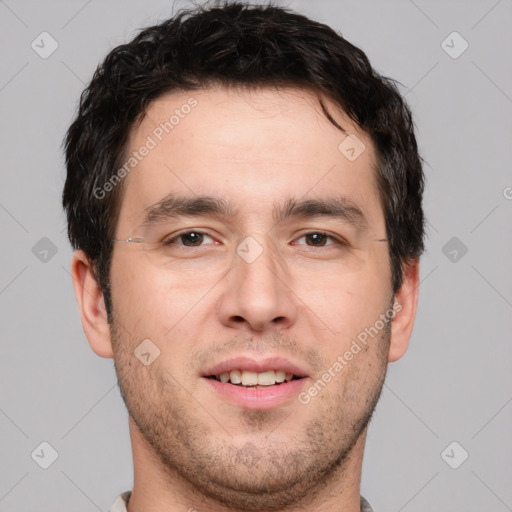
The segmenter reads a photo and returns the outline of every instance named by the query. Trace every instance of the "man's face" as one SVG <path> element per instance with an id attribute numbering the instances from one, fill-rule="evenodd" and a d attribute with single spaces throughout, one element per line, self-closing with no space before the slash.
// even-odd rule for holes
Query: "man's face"
<path id="1" fill-rule="evenodd" d="M 144 238 L 145 243 L 115 243 L 111 273 L 114 321 L 112 327 L 115 363 L 122 391 L 133 420 L 166 469 L 224 503 L 250 510 L 279 508 L 333 477 L 364 430 L 380 394 L 386 370 L 390 333 L 378 320 L 393 304 L 385 223 L 375 179 L 375 155 L 371 140 L 327 100 L 326 107 L 342 127 L 366 145 L 359 157 L 338 147 L 347 136 L 328 121 L 314 96 L 298 90 L 237 91 L 220 88 L 188 93 L 172 93 L 151 104 L 142 123 L 134 128 L 128 149 L 128 156 L 152 140 L 156 144 L 127 176 L 115 239 Z M 236 384 L 237 376 L 252 385 L 256 370 L 263 384 L 290 372 L 302 378 L 257 388 Z M 175 207 L 197 203 L 179 215 L 169 215 L 170 208 L 151 209 L 173 194 Z M 171 118 L 177 108 L 181 114 L 168 134 L 158 126 Z M 378 325 L 378 332 L 363 343 L 357 337 L 366 329 Z M 145 339 L 143 362 L 155 360 L 146 366 L 133 352 Z M 236 383 L 215 380 L 222 372 Z M 198 104 L 181 110 L 192 96 Z M 352 348 L 353 358 L 343 357 Z"/>

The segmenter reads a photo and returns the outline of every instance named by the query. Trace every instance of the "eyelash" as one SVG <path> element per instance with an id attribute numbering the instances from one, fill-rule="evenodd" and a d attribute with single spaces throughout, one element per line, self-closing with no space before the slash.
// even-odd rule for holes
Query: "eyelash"
<path id="1" fill-rule="evenodd" d="M 330 247 L 334 245 L 346 246 L 348 243 L 342 239 L 323 231 L 310 231 L 302 234 L 298 239 L 300 239 L 312 235 L 316 234 L 327 237 L 330 240 L 334 242 L 325 246 L 316 246 L 312 245 L 306 247 Z M 205 235 L 213 239 L 213 237 L 207 233 L 203 231 L 191 229 L 177 234 L 172 236 L 171 238 L 167 238 L 162 241 L 162 245 L 165 246 L 173 245 L 175 241 L 186 235 L 194 233 L 197 234 Z M 177 244 L 181 247 L 196 248 L 202 247 L 202 245 L 198 246 L 188 246 L 181 244 Z"/>

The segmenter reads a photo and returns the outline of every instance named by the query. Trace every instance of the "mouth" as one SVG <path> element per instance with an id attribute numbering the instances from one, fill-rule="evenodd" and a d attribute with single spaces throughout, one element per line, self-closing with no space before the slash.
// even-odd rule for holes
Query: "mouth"
<path id="1" fill-rule="evenodd" d="M 232 358 L 208 368 L 201 376 L 213 395 L 240 408 L 258 410 L 273 409 L 289 405 L 310 380 L 306 371 L 298 365 L 287 359 L 280 357 L 268 357 L 263 360 L 256 360 L 251 353 L 251 357 L 244 356 Z"/>
<path id="2" fill-rule="evenodd" d="M 303 378 L 292 373 L 288 373 L 284 370 L 271 370 L 260 372 L 236 369 L 228 372 L 223 372 L 217 375 L 209 375 L 207 378 L 216 380 L 220 382 L 234 385 L 239 387 L 257 389 L 264 389 L 273 386 L 278 386 L 293 380 L 298 380 Z"/>

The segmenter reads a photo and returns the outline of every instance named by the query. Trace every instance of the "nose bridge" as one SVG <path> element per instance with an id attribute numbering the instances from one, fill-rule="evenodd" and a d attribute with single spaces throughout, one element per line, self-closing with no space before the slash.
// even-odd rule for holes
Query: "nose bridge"
<path id="1" fill-rule="evenodd" d="M 242 322 L 255 330 L 263 330 L 273 324 L 279 324 L 283 327 L 291 324 L 295 319 L 296 305 L 293 300 L 293 295 L 286 285 L 289 275 L 286 263 L 280 255 L 272 240 L 263 236 L 257 238 L 249 235 L 239 245 L 236 250 L 228 286 L 224 291 L 224 295 L 221 301 L 221 314 L 223 323 L 239 327 Z"/>
<path id="2" fill-rule="evenodd" d="M 236 252 L 235 268 L 240 279 L 238 282 L 241 288 L 247 288 L 246 292 L 266 294 L 270 297 L 279 295 L 288 274 L 288 270 L 275 245 L 269 237 L 259 236 L 257 240 L 254 236 L 248 236 L 238 246 Z"/>

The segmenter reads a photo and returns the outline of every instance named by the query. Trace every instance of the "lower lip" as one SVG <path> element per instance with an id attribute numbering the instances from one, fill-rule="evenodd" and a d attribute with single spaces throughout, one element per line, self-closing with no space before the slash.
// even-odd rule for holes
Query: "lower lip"
<path id="1" fill-rule="evenodd" d="M 298 395 L 302 387 L 306 384 L 307 378 L 298 379 L 265 388 L 256 389 L 243 387 L 221 382 L 215 379 L 207 378 L 203 378 L 214 391 L 241 408 L 250 409 L 266 410 L 278 407 L 285 404 Z"/>

